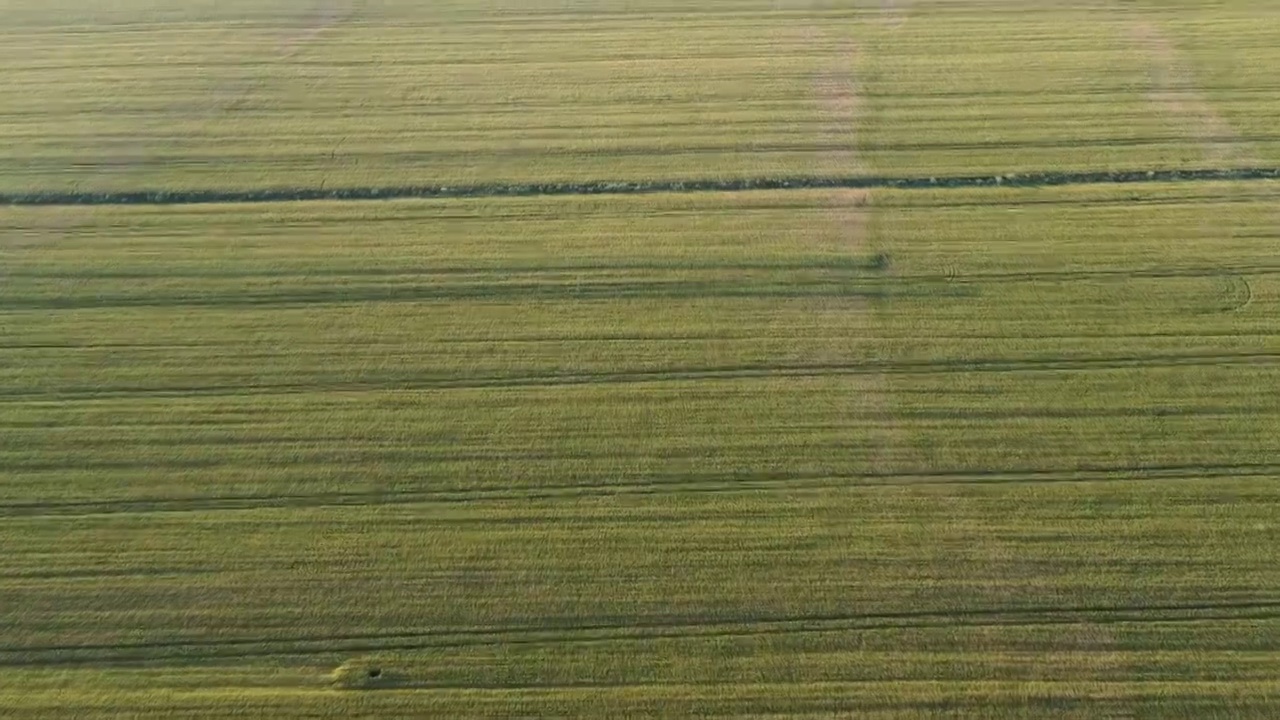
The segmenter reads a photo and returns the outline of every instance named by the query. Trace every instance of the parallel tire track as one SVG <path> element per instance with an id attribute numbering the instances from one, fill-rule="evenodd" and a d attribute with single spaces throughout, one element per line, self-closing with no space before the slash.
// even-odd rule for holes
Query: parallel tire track
<path id="1" fill-rule="evenodd" d="M 664 619 L 623 624 L 596 623 L 569 625 L 554 623 L 546 627 L 491 627 L 447 628 L 381 633 L 300 636 L 276 638 L 240 638 L 151 641 L 110 644 L 0 646 L 0 666 L 19 666 L 208 661 L 287 656 L 320 656 L 372 652 L 438 650 L 476 646 L 543 645 L 609 641 L 618 642 L 673 638 L 747 637 L 780 634 L 889 631 L 902 629 L 1012 627 L 1101 624 L 1140 624 L 1280 620 L 1280 600 L 1249 600 L 1189 604 L 1017 607 L 786 616 L 763 616 L 735 619 Z"/>
<path id="2" fill-rule="evenodd" d="M 847 260 L 821 260 L 782 262 L 619 262 L 511 265 L 474 265 L 408 266 L 396 268 L 310 268 L 294 271 L 265 270 L 250 268 L 230 270 L 215 269 L 198 271 L 98 268 L 87 267 L 73 270 L 16 269 L 8 271 L 8 277 L 15 279 L 50 280 L 121 280 L 140 281 L 161 279 L 218 280 L 339 278 L 382 279 L 450 278 L 472 276 L 478 278 L 528 276 L 535 278 L 552 275 L 550 282 L 558 281 L 556 275 L 565 273 L 592 274 L 607 278 L 610 273 L 635 272 L 723 272 L 727 273 L 766 272 L 821 272 L 834 273 L 830 280 L 809 281 L 810 285 L 829 284 L 840 279 L 873 277 L 884 284 L 882 271 L 870 260 L 854 258 Z M 951 265 L 940 273 L 895 273 L 891 279 L 899 284 L 993 282 L 1006 283 L 1149 279 L 1229 278 L 1236 282 L 1243 276 L 1263 276 L 1280 275 L 1280 263 L 1185 266 L 1152 266 L 1125 268 L 1093 268 L 1070 270 L 959 272 Z M 611 286 L 623 285 L 614 281 Z"/>
<path id="3" fill-rule="evenodd" d="M 865 375 L 869 374 L 928 375 L 947 373 L 994 373 L 1064 371 L 1087 372 L 1142 368 L 1229 366 L 1269 366 L 1280 363 L 1280 352 L 1235 352 L 1225 353 L 1144 354 L 1088 357 L 981 358 L 938 360 L 871 361 L 857 363 L 753 365 L 555 373 L 418 377 L 404 376 L 323 385 L 325 391 L 425 390 L 553 387 L 583 385 L 628 384 Z M 268 393 L 283 394 L 314 392 L 318 385 L 305 383 L 259 383 L 177 387 L 101 386 L 44 391 L 22 391 L 0 392 L 0 402 L 6 401 L 155 396 L 219 396 Z"/>
<path id="4" fill-rule="evenodd" d="M 627 481 L 530 486 L 513 486 L 468 490 L 393 490 L 272 495 L 232 495 L 181 498 L 147 497 L 111 500 L 75 500 L 0 504 L 0 518 L 72 516 L 141 513 L 179 513 L 291 508 L 524 501 L 623 495 L 736 493 L 775 490 L 818 490 L 838 488 L 869 488 L 893 486 L 1089 483 L 1154 480 L 1167 481 L 1213 477 L 1280 477 L 1280 463 L 1216 464 L 1108 466 L 1084 466 L 1073 468 L 1033 468 L 990 470 L 924 470 L 846 474 L 814 473 L 766 473 L 692 477 L 659 476 Z"/>

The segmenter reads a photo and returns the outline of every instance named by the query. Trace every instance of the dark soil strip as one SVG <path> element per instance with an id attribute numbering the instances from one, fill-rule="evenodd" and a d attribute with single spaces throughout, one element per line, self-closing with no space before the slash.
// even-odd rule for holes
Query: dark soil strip
<path id="1" fill-rule="evenodd" d="M 1280 168 L 1252 168 L 1086 172 L 1037 172 L 994 175 L 922 177 L 897 177 L 879 176 L 712 179 L 676 181 L 518 183 L 510 184 L 441 185 L 373 187 L 166 191 L 148 190 L 113 192 L 56 192 L 0 193 L 0 204 L 34 206 L 158 204 L 162 205 L 282 202 L 330 200 L 380 200 L 414 198 L 458 198 L 477 197 L 603 195 L 799 189 L 919 189 L 1001 187 L 1036 187 L 1069 185 L 1280 180 Z"/>

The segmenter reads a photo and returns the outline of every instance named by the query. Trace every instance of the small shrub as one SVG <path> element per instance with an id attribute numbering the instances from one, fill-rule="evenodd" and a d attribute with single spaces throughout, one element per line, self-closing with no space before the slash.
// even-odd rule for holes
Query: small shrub
<path id="1" fill-rule="evenodd" d="M 334 686 L 341 689 L 364 690 L 403 687 L 408 684 L 407 676 L 370 659 L 356 659 L 345 662 L 331 673 L 331 679 Z"/>

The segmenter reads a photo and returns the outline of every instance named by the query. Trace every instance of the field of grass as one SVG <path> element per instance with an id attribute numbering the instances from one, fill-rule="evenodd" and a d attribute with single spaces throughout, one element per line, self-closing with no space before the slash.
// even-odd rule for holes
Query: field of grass
<path id="1" fill-rule="evenodd" d="M 1274 718 L 1280 697 L 1280 182 L 1260 180 L 934 189 L 808 189 L 539 197 L 0 208 L 0 717 L 731 717 Z M 154 1 L 104 5 L 12 0 L 0 43 L 0 193 L 204 190 L 706 179 L 888 177 L 1280 166 L 1279 8 L 1242 0 L 1098 0 L 1062 9 L 1024 0 L 722 0 Z"/>
<path id="2" fill-rule="evenodd" d="M 64 190 L 351 186 L 547 180 L 569 181 L 834 174 L 850 172 L 849 154 L 856 150 L 861 166 L 900 175 L 1204 166 L 1204 135 L 1231 151 L 1249 143 L 1258 162 L 1280 163 L 1279 105 L 1272 70 L 1280 61 L 1280 7 L 1238 0 L 1206 12 L 1193 3 L 1098 1 L 1050 10 L 1031 0 L 884 0 L 823 4 L 802 0 L 701 0 L 692 11 L 684 1 L 527 2 L 303 0 L 139 3 L 137 12 L 65 10 L 68 24 L 51 25 L 49 2 L 18 0 L 13 26 L 0 31 L 0 128 L 1 192 L 35 187 Z M 1209 83 L 1195 92 L 1231 123 L 1206 133 L 1203 102 L 1169 102 L 1181 108 L 1168 113 L 1150 96 L 1196 84 L 1188 69 Z"/>

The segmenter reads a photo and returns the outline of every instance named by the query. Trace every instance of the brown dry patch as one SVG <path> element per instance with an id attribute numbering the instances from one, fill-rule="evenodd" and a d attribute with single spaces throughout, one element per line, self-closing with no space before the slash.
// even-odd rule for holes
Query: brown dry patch
<path id="1" fill-rule="evenodd" d="M 857 152 L 857 129 L 861 108 L 860 90 L 855 75 L 855 70 L 858 60 L 858 50 L 850 41 L 839 45 L 838 54 L 814 81 L 814 93 L 823 112 L 822 138 L 824 147 L 834 146 L 839 148 L 821 155 L 815 161 L 815 176 L 846 176 L 864 173 L 866 169 Z M 838 236 L 844 239 L 841 243 L 845 250 L 862 251 L 866 249 L 867 227 L 866 206 L 870 199 L 870 191 L 854 189 L 832 190 L 828 195 Z"/>
<path id="2" fill-rule="evenodd" d="M 896 29 L 902 26 L 906 21 L 912 5 L 912 0 L 880 0 L 880 21 L 885 25 L 891 28 Z"/>
<path id="3" fill-rule="evenodd" d="M 863 168 L 856 151 L 857 137 L 856 133 L 861 104 L 859 89 L 855 74 L 858 58 L 858 49 L 852 42 L 845 42 L 840 45 L 836 56 L 824 70 L 820 72 L 814 83 L 814 93 L 819 102 L 824 118 L 822 129 L 824 145 L 841 144 L 841 149 L 819 157 L 815 168 L 820 175 L 848 175 L 861 172 Z"/>
<path id="4" fill-rule="evenodd" d="M 1164 114 L 1177 120 L 1188 127 L 1209 159 L 1216 162 L 1244 162 L 1254 160 L 1239 136 L 1230 125 L 1216 110 L 1196 83 L 1194 73 L 1173 44 L 1153 22 L 1143 20 L 1132 23 L 1131 32 L 1134 41 L 1142 47 L 1150 61 L 1148 98 Z"/>
<path id="5" fill-rule="evenodd" d="M 4 271 L 10 264 L 5 259 L 12 261 L 18 252 L 39 249 L 77 233 L 86 232 L 95 226 L 95 207 L 37 207 L 33 208 L 12 208 L 0 214 L 0 279 L 5 278 Z"/>
<path id="6" fill-rule="evenodd" d="M 837 243 L 843 250 L 861 253 L 867 250 L 869 230 L 866 207 L 870 199 L 869 191 L 857 189 L 832 190 L 828 195 L 828 201 L 832 209 L 830 214 L 837 230 L 838 239 Z"/>
<path id="7" fill-rule="evenodd" d="M 290 58 L 310 43 L 314 41 L 327 29 L 343 21 L 352 14 L 351 0 L 321 0 L 298 26 L 290 29 L 280 43 L 280 55 L 282 59 Z"/>

